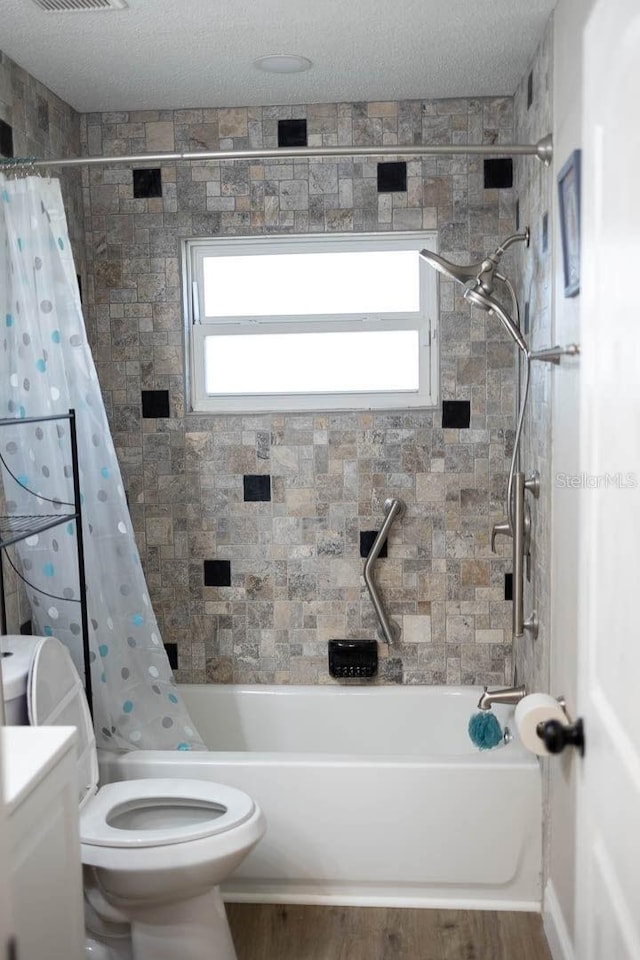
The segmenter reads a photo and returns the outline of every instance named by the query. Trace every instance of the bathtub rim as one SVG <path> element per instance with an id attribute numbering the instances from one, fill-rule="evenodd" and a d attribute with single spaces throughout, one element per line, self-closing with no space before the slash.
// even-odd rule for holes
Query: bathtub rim
<path id="1" fill-rule="evenodd" d="M 205 766 L 209 764 L 222 762 L 234 766 L 256 765 L 265 767 L 278 765 L 299 767 L 309 766 L 327 768 L 374 766 L 394 767 L 404 769 L 427 766 L 432 769 L 449 768 L 475 770 L 479 765 L 484 769 L 490 766 L 512 770 L 529 770 L 540 765 L 538 757 L 527 753 L 520 745 L 506 744 L 505 750 L 515 745 L 517 753 L 513 758 L 497 756 L 490 751 L 479 751 L 475 754 L 426 755 L 422 758 L 413 754 L 390 756 L 386 754 L 353 754 L 307 753 L 268 751 L 231 751 L 217 750 L 195 751 L 165 750 L 134 750 L 116 753 L 102 749 L 98 751 L 99 764 L 107 768 L 111 764 L 120 765 L 125 758 L 131 758 L 131 762 L 167 764 L 170 757 L 178 766 L 189 763 Z"/>

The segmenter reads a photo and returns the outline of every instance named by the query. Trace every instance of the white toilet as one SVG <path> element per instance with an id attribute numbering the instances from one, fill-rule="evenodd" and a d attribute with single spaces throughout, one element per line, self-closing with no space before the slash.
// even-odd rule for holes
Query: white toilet
<path id="1" fill-rule="evenodd" d="M 87 956 L 96 960 L 222 960 L 237 960 L 218 885 L 233 871 L 264 834 L 265 824 L 261 811 L 248 795 L 237 789 L 205 781 L 169 779 L 148 779 L 117 782 L 98 788 L 98 764 L 93 726 L 81 681 L 65 646 L 54 638 L 2 637 L 4 689 L 7 724 L 76 726 L 78 763 L 81 849 L 85 881 L 86 918 L 89 933 Z"/>

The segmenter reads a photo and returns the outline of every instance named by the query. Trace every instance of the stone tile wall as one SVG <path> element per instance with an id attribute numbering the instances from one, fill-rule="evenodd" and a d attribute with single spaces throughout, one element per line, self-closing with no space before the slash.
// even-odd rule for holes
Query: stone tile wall
<path id="1" fill-rule="evenodd" d="M 488 554 L 489 524 L 501 511 L 514 389 L 508 350 L 497 325 L 470 313 L 450 284 L 442 283 L 442 398 L 471 401 L 470 430 L 443 430 L 441 412 L 240 417 L 185 416 L 178 265 L 179 239 L 186 236 L 438 228 L 442 253 L 460 261 L 480 255 L 513 227 L 512 191 L 484 191 L 480 159 L 428 159 L 409 162 L 407 193 L 377 194 L 375 161 L 295 162 L 171 165 L 163 168 L 163 197 L 149 200 L 133 199 L 130 170 L 114 166 L 84 173 L 84 211 L 75 171 L 61 175 L 79 271 L 84 274 L 84 252 L 77 243 L 86 209 L 89 271 L 87 319 L 125 475 L 138 537 L 166 642 L 177 644 L 180 680 L 326 682 L 326 640 L 334 636 L 371 637 L 376 625 L 361 578 L 360 533 L 379 527 L 385 496 L 400 495 L 408 502 L 407 518 L 391 534 L 388 559 L 381 562 L 380 583 L 393 615 L 403 626 L 403 642 L 391 651 L 382 646 L 381 680 L 395 682 L 503 682 L 510 675 L 509 606 L 502 598 L 507 559 Z M 512 140 L 512 102 L 502 98 L 494 100 L 319 105 L 241 110 L 205 110 L 89 116 L 82 119 L 83 145 L 89 154 L 276 145 L 278 119 L 307 118 L 310 144 Z M 5 57 L 0 57 L 0 117 L 13 125 L 16 155 L 63 156 L 79 152 L 79 121 L 75 112 Z M 141 390 L 169 391 L 171 417 L 141 418 Z M 245 478 L 270 478 L 270 500 L 244 500 Z M 229 569 L 230 586 L 204 584 L 204 563 L 213 560 Z M 9 584 L 10 630 L 18 627 L 17 591 Z"/>
<path id="2" fill-rule="evenodd" d="M 534 469 L 540 474 L 541 492 L 538 501 L 527 495 L 532 514 L 531 575 L 525 586 L 525 616 L 536 609 L 540 624 L 539 636 L 535 642 L 527 632 L 514 654 L 519 677 L 531 691 L 548 691 L 550 655 L 551 515 L 552 488 L 551 441 L 552 365 L 533 361 L 530 394 L 522 446 L 522 468 L 528 476 Z M 516 255 L 517 285 L 528 342 L 534 350 L 554 344 L 553 305 L 552 206 L 554 185 L 552 167 L 544 165 L 534 158 L 518 159 L 515 166 L 515 186 L 519 204 L 520 225 L 530 225 L 531 243 L 528 251 L 520 245 Z M 543 39 L 529 68 L 515 93 L 514 102 L 516 136 L 519 142 L 535 142 L 553 131 L 553 29 L 550 21 Z"/>
<path id="3" fill-rule="evenodd" d="M 208 416 L 190 414 L 185 407 L 179 260 L 181 239 L 206 236 L 438 228 L 441 253 L 461 262 L 477 258 L 513 230 L 513 190 L 485 190 L 481 158 L 409 160 L 407 192 L 378 194 L 375 159 L 163 164 L 161 198 L 134 199 L 131 169 L 117 166 L 88 169 L 83 177 L 89 283 L 87 319 L 149 585 L 166 643 L 177 645 L 178 680 L 200 682 L 332 683 L 327 671 L 327 639 L 374 637 L 376 620 L 361 577 L 360 533 L 380 527 L 385 497 L 401 496 L 409 506 L 405 519 L 391 530 L 387 559 L 380 562 L 379 584 L 392 616 L 403 623 L 402 641 L 390 650 L 381 644 L 380 683 L 502 683 L 511 678 L 510 604 L 504 600 L 504 575 L 511 565 L 506 547 L 498 558 L 489 551 L 490 524 L 502 514 L 514 401 L 513 352 L 495 319 L 469 309 L 451 283 L 441 283 L 441 362 L 443 399 L 471 401 L 470 429 L 442 429 L 442 410 L 421 412 Z M 513 106 L 511 98 L 93 114 L 82 117 L 82 148 L 90 155 L 152 151 L 276 147 L 278 119 L 306 118 L 310 145 L 475 142 L 509 142 L 513 136 Z M 141 417 L 141 391 L 169 391 L 170 417 Z M 253 490 L 256 477 L 270 477 L 271 500 L 245 500 L 245 477 Z"/>
<path id="4" fill-rule="evenodd" d="M 80 115 L 43 85 L 0 51 L 0 119 L 12 127 L 14 156 L 49 158 L 78 156 L 80 152 Z M 78 275 L 84 276 L 84 228 L 80 169 L 51 172 L 60 177 Z M 18 632 L 20 624 L 30 618 L 28 606 L 18 587 L 15 577 L 5 559 L 4 569 L 6 577 L 5 590 L 7 609 L 8 632 Z M 0 514 L 2 511 L 2 489 L 0 483 Z M 0 377 L 4 373 L 0 359 Z M 7 412 L 0 412 L 0 417 L 5 416 Z"/>

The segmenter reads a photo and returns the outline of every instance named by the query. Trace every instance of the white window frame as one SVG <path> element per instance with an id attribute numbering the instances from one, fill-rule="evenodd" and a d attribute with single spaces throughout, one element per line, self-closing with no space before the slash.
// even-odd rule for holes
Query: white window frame
<path id="1" fill-rule="evenodd" d="M 438 329 L 438 288 L 436 272 L 420 260 L 420 309 L 417 313 L 323 315 L 205 318 L 203 260 L 213 255 L 227 256 L 342 251 L 428 249 L 437 250 L 437 231 L 357 234 L 322 234 L 264 237 L 208 238 L 185 240 L 182 245 L 182 263 L 185 328 L 185 372 L 190 411 L 196 413 L 247 413 L 345 410 L 374 410 L 431 409 L 437 405 L 439 384 Z M 419 330 L 419 388 L 414 391 L 351 393 L 222 394 L 212 395 L 205 393 L 205 338 L 214 335 L 257 335 L 261 333 L 384 330 Z"/>

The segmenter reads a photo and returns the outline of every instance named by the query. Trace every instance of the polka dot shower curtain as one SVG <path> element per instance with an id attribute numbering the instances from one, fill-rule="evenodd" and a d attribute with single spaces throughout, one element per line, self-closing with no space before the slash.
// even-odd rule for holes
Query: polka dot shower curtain
<path id="1" fill-rule="evenodd" d="M 120 473 L 86 333 L 59 182 L 38 177 L 7 179 L 0 175 L 0 418 L 41 417 L 76 410 L 96 736 L 99 746 L 110 750 L 147 749 L 204 749 L 177 691 L 150 602 L 134 538 Z M 6 512 L 11 515 L 74 512 L 60 503 L 73 500 L 68 421 L 1 428 L 0 451 Z M 75 523 L 46 531 L 17 544 L 11 558 L 27 584 L 34 634 L 54 635 L 67 645 L 82 676 L 83 670 L 77 573 Z"/>

